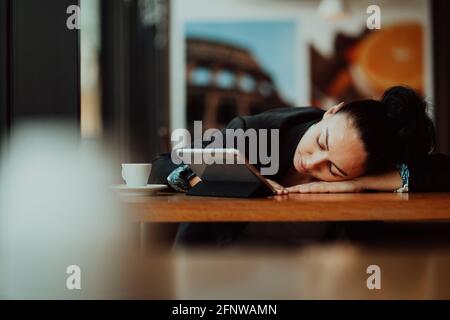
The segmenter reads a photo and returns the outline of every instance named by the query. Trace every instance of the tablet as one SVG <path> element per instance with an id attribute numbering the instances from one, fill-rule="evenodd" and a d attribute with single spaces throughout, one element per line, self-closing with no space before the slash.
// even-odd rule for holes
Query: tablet
<path id="1" fill-rule="evenodd" d="M 267 196 L 276 194 L 275 190 L 271 185 L 247 159 L 236 149 L 218 149 L 208 148 L 204 149 L 188 148 L 176 149 L 177 156 L 192 169 L 195 174 L 201 178 L 202 182 L 195 186 L 189 193 L 193 195 L 235 196 L 240 197 L 248 197 Z M 197 185 L 203 184 L 201 187 Z"/>

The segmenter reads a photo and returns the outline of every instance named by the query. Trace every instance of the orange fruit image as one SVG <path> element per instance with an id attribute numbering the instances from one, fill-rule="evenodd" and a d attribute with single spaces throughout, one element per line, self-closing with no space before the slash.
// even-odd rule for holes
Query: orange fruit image
<path id="1" fill-rule="evenodd" d="M 423 93 L 424 86 L 423 81 L 424 76 L 423 55 L 423 29 L 420 23 L 414 22 L 403 22 L 372 31 L 361 41 L 357 48 L 355 53 L 352 73 L 355 84 L 361 92 L 371 96 L 380 96 L 386 88 L 396 85 L 407 85 Z"/>

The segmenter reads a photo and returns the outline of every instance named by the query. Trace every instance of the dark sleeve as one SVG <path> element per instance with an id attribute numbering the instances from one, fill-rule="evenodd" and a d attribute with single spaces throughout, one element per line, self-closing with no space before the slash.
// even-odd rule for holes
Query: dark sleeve
<path id="1" fill-rule="evenodd" d="M 165 153 L 157 157 L 153 162 L 152 169 L 149 180 L 149 183 L 154 184 L 167 184 L 167 178 L 170 173 L 174 170 L 181 165 L 174 164 L 171 160 L 171 153 Z"/>
<path id="2" fill-rule="evenodd" d="M 435 154 L 431 154 L 421 159 L 408 163 L 409 175 L 409 192 L 450 192 L 450 156 L 442 154 L 436 153 Z"/>
<path id="3" fill-rule="evenodd" d="M 151 174 L 149 179 L 149 183 L 154 184 L 168 184 L 167 177 L 177 168 L 183 164 L 177 165 L 171 161 L 171 152 L 168 153 L 162 154 L 155 159 L 152 163 L 153 163 Z M 245 130 L 245 120 L 240 117 L 236 117 L 222 130 L 223 134 L 226 129 L 236 129 L 241 128 Z M 211 142 L 209 141 L 202 141 L 203 149 Z M 172 187 L 170 191 L 175 191 Z"/>

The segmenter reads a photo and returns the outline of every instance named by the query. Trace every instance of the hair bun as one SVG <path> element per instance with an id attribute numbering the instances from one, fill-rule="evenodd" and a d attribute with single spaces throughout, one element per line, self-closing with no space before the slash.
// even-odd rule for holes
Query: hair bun
<path id="1" fill-rule="evenodd" d="M 404 161 L 412 160 L 417 157 L 429 153 L 434 149 L 435 139 L 434 125 L 427 113 L 427 103 L 417 92 L 410 88 L 401 86 L 395 86 L 385 91 L 380 101 L 386 109 L 386 114 L 393 136 L 393 141 L 398 148 L 398 157 Z"/>

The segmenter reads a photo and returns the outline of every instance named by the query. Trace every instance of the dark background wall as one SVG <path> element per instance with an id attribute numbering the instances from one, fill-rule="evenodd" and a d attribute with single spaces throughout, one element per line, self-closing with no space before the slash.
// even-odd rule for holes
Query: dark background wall
<path id="1" fill-rule="evenodd" d="M 450 31 L 450 1 L 446 0 L 433 0 L 432 3 L 431 21 L 432 21 L 433 32 L 434 86 L 434 93 L 435 115 L 438 138 L 438 151 L 445 153 L 450 154 Z"/>
<path id="2" fill-rule="evenodd" d="M 3 134 L 20 121 L 32 118 L 64 118 L 78 124 L 80 112 L 79 59 L 79 32 L 75 30 L 69 30 L 66 26 L 66 21 L 69 16 L 66 11 L 70 5 L 78 5 L 78 0 L 0 0 L 0 33 L 1 37 L 0 56 L 1 79 L 0 86 L 1 94 L 0 98 L 1 122 Z"/>
<path id="3" fill-rule="evenodd" d="M 146 24 L 142 19 L 138 0 L 123 1 L 119 0 L 101 0 L 102 37 L 101 69 L 102 79 L 102 108 L 103 124 L 106 137 L 119 153 L 121 162 L 149 162 L 161 152 L 168 151 L 170 134 L 169 129 L 169 69 L 168 64 L 169 50 L 168 45 L 159 46 L 155 40 L 157 28 L 162 27 L 155 24 Z M 160 1 L 165 6 L 168 15 L 168 1 Z M 165 16 L 161 23 L 167 23 L 169 17 Z M 167 37 L 168 30 L 164 29 Z"/>
<path id="4" fill-rule="evenodd" d="M 9 1 L 4 0 L 0 0 L 0 141 L 5 138 L 9 128 L 9 121 L 8 123 L 9 115 L 9 86 L 8 81 L 10 77 L 9 72 L 9 33 L 10 35 L 9 28 L 9 12 L 10 10 L 9 5 Z"/>

